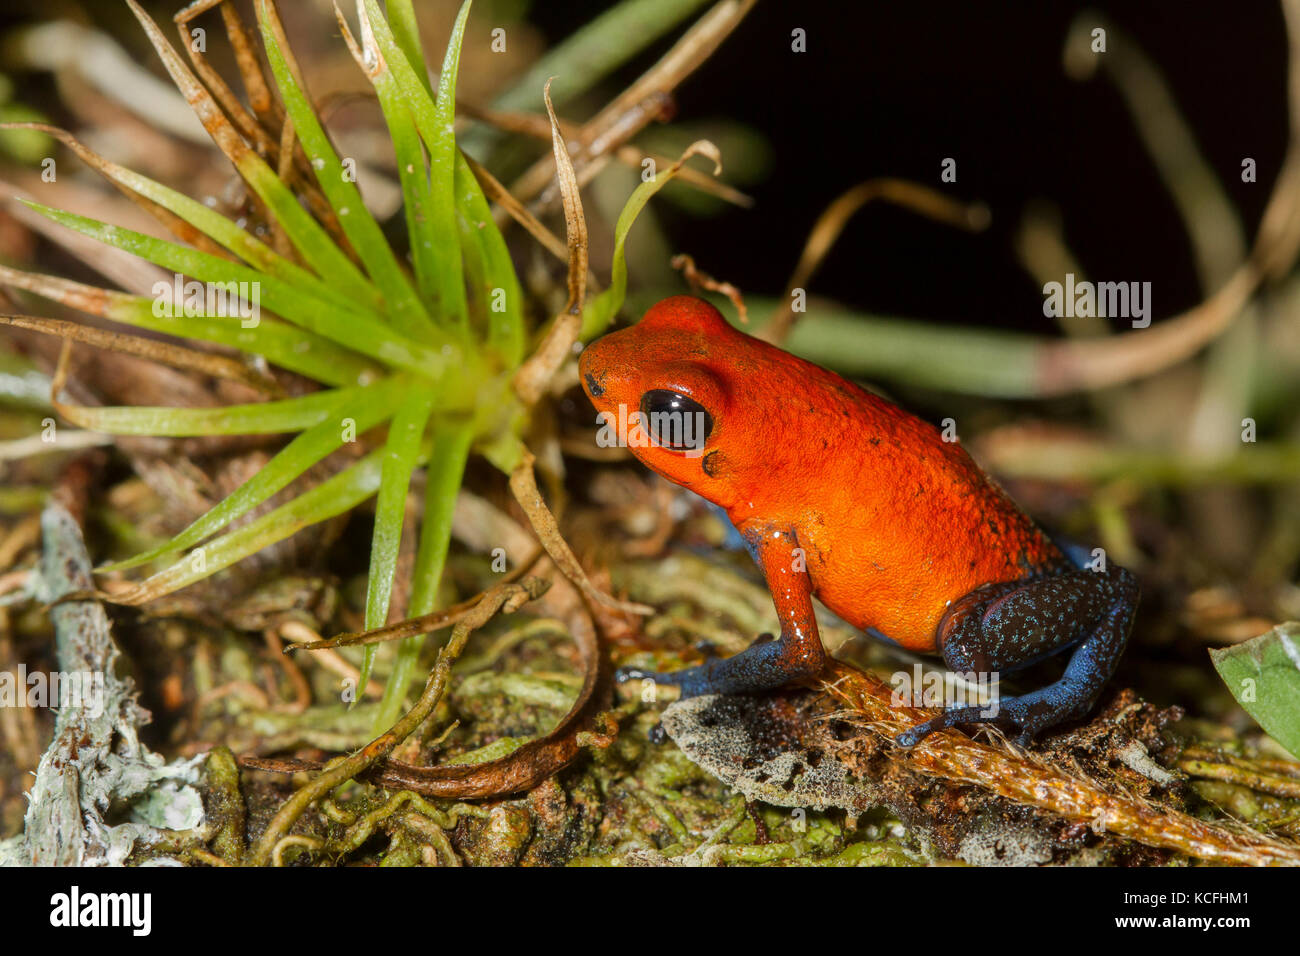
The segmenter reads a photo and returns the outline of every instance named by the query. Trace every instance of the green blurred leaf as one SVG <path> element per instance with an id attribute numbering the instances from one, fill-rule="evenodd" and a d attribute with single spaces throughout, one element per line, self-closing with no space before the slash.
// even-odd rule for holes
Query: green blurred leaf
<path id="1" fill-rule="evenodd" d="M 1244 643 L 1223 649 L 1211 649 L 1210 653 L 1214 666 L 1232 695 L 1269 735 L 1294 756 L 1300 757 L 1300 623 L 1288 622 Z"/>
<path id="2" fill-rule="evenodd" d="M 36 165 L 53 155 L 54 144 L 50 136 L 38 130 L 30 129 L 11 129 L 0 130 L 0 153 L 4 153 L 22 163 Z M 7 103 L 0 106 L 0 123 L 36 123 L 45 122 L 46 118 L 37 111 L 23 104 Z"/>
<path id="3" fill-rule="evenodd" d="M 581 337 L 584 341 L 594 337 L 605 330 L 623 305 L 627 288 L 627 270 L 625 250 L 626 238 L 641 211 L 653 196 L 674 178 L 688 159 L 695 155 L 706 155 L 713 159 L 716 167 L 720 164 L 716 150 L 708 141 L 701 140 L 690 145 L 676 162 L 636 188 L 625 204 L 616 223 L 614 251 L 611 266 L 611 282 L 609 287 L 588 303 L 584 310 Z"/>

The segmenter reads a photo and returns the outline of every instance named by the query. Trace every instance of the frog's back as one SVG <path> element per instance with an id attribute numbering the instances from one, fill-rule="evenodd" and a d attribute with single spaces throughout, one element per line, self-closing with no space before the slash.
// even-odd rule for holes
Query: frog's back
<path id="1" fill-rule="evenodd" d="M 784 449 L 771 473 L 766 488 L 781 490 L 755 501 L 755 514 L 796 527 L 818 598 L 859 629 L 873 629 L 908 648 L 933 651 L 935 630 L 948 604 L 984 584 L 1021 579 L 1061 565 L 1065 558 L 1025 513 L 975 463 L 958 443 L 945 441 L 938 429 L 824 369 L 796 359 L 801 415 L 797 447 Z"/>

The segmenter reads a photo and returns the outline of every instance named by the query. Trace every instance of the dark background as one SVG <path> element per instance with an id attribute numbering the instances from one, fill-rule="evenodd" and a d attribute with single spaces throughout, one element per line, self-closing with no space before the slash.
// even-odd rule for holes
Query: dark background
<path id="1" fill-rule="evenodd" d="M 994 224 L 983 235 L 967 235 L 901 210 L 873 204 L 854 219 L 809 289 L 867 311 L 1054 333 L 1055 325 L 1043 319 L 1041 287 L 1022 270 L 1014 255 L 1013 237 L 1027 203 L 1044 199 L 1060 207 L 1070 247 L 1092 279 L 1152 281 L 1155 322 L 1202 299 L 1183 227 L 1111 80 L 1102 73 L 1080 83 L 1064 75 L 1062 52 L 1069 25 L 1080 11 L 1097 10 L 1132 36 L 1162 73 L 1207 159 L 1223 183 L 1252 239 L 1281 161 L 1287 140 L 1285 32 L 1279 5 L 1272 2 L 1037 2 L 853 3 L 762 0 L 713 58 L 678 90 L 679 121 L 727 117 L 764 131 L 773 149 L 773 169 L 764 182 L 746 188 L 758 205 L 704 219 L 658 204 L 675 248 L 695 254 L 702 268 L 753 293 L 779 294 L 816 217 L 836 196 L 868 177 L 906 177 L 991 206 Z M 609 6 L 595 0 L 534 3 L 528 17 L 555 43 Z M 607 89 L 630 81 L 668 47 L 668 39 L 616 75 Z M 1257 183 L 1241 183 L 1241 160 L 1248 155 L 1258 161 Z M 957 158 L 957 183 L 939 183 L 940 161 Z M 792 28 L 807 30 L 807 53 L 790 52 Z"/>

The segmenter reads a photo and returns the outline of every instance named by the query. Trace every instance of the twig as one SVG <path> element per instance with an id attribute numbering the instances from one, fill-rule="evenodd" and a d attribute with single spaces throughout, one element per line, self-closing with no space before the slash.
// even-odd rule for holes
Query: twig
<path id="1" fill-rule="evenodd" d="M 918 772 L 952 782 L 972 784 L 1020 804 L 1036 807 L 1073 820 L 1104 827 L 1106 831 L 1148 846 L 1165 848 L 1214 862 L 1243 865 L 1300 864 L 1300 847 L 1244 830 L 1239 832 L 1216 826 L 1179 812 L 1163 811 L 1138 800 L 1111 795 L 1090 782 L 1003 745 L 984 745 L 951 728 L 931 735 L 906 752 L 905 760 Z M 836 665 L 832 679 L 824 690 L 845 702 L 864 725 L 888 738 L 938 713 L 931 709 L 893 706 L 891 688 L 875 677 L 845 665 Z"/>
<path id="2" fill-rule="evenodd" d="M 726 296 L 736 309 L 742 324 L 748 324 L 748 313 L 740 290 L 731 283 L 717 280 L 697 268 L 693 258 L 687 254 L 677 254 L 670 261 L 672 268 L 681 270 L 688 283 L 696 290 L 702 288 Z M 688 168 L 683 166 L 683 171 Z"/>
<path id="3" fill-rule="evenodd" d="M 467 617 L 489 592 L 484 592 L 449 608 L 366 631 L 346 633 L 324 640 L 312 640 L 284 647 L 285 654 L 300 650 L 316 651 L 345 646 L 361 646 L 400 640 L 432 632 L 457 623 Z M 535 564 L 541 553 L 539 548 L 532 556 L 503 576 L 496 586 L 511 583 L 524 575 Z"/>
<path id="4" fill-rule="evenodd" d="M 709 58 L 754 6 L 756 0 L 721 0 L 694 24 L 659 61 L 584 126 L 578 139 L 585 144 L 579 161 L 584 166 L 623 144 L 659 114 L 672 91 Z M 511 187 L 511 192 L 522 201 L 530 201 L 552 180 L 552 160 L 544 158 L 540 160 Z"/>

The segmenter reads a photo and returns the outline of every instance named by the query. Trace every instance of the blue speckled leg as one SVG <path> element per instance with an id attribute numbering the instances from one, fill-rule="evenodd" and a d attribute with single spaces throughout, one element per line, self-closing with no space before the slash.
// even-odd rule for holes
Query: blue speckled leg
<path id="1" fill-rule="evenodd" d="M 898 735 L 896 741 L 905 747 L 914 745 L 935 730 L 963 723 L 1009 721 L 1021 728 L 1020 743 L 1028 743 L 1040 730 L 1088 712 L 1114 671 L 1130 633 L 1139 591 L 1131 572 L 1113 566 L 1105 571 L 1075 570 L 1026 581 L 984 586 L 952 605 L 939 626 L 939 641 L 946 666 L 955 671 L 997 675 L 1014 671 L 1070 648 L 1075 647 L 1061 679 L 1043 689 L 1000 700 L 996 709 L 977 706 L 956 708 Z"/>
<path id="2" fill-rule="evenodd" d="M 776 640 L 764 634 L 743 651 L 729 658 L 709 660 L 700 665 L 672 672 L 654 672 L 622 667 L 615 676 L 619 682 L 635 679 L 648 679 L 679 686 L 683 697 L 711 694 L 747 693 L 771 689 L 818 674 L 825 666 L 826 656 L 819 637 L 812 601 L 812 586 L 792 529 L 767 526 L 747 528 L 746 543 L 767 580 L 781 626 L 780 636 Z"/>
<path id="3" fill-rule="evenodd" d="M 729 658 L 712 658 L 699 665 L 670 672 L 647 671 L 637 668 L 620 668 L 616 674 L 617 681 L 644 679 L 679 686 L 682 698 L 707 694 L 730 694 L 755 692 L 779 687 L 803 676 L 809 676 L 820 669 L 821 663 L 792 670 L 788 665 L 789 649 L 769 634 L 762 634 L 742 652 Z"/>

